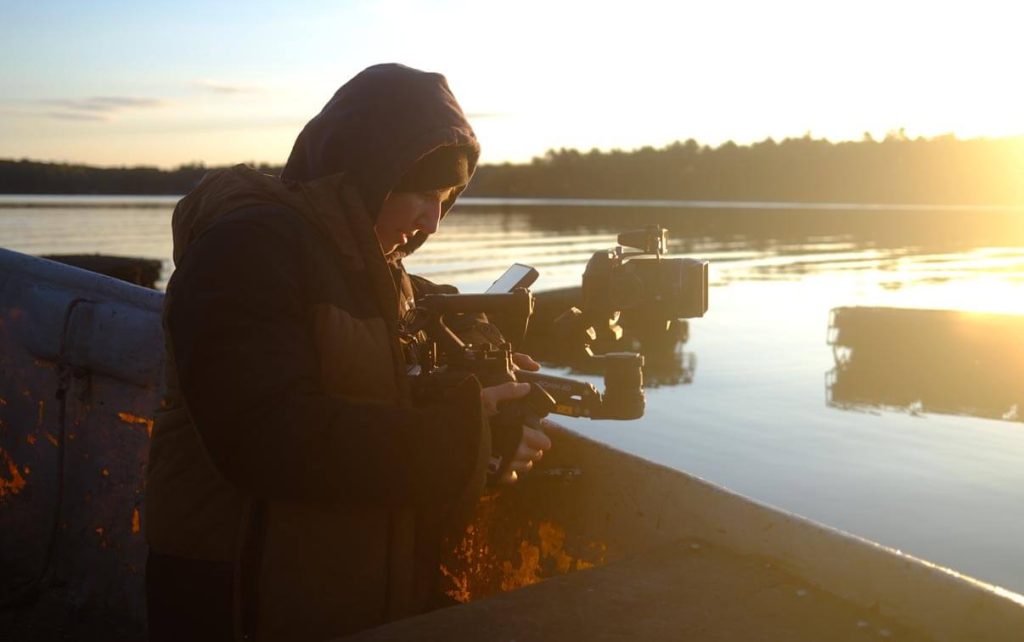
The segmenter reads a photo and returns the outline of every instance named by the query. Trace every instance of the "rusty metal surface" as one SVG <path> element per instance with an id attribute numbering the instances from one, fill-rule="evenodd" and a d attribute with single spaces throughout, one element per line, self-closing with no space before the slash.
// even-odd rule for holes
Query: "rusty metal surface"
<path id="1" fill-rule="evenodd" d="M 18 636 L 39 639 L 94 636 L 100 639 L 139 639 L 145 637 L 143 574 L 145 547 L 141 531 L 142 487 L 152 413 L 158 400 L 161 347 L 159 314 L 163 295 L 48 261 L 0 250 L 0 598 L 1 624 Z"/>
<path id="2" fill-rule="evenodd" d="M 516 487 L 492 493 L 484 497 L 473 520 L 457 543 L 450 545 L 442 565 L 447 595 L 459 602 L 467 602 L 497 593 L 527 586 L 555 576 L 600 565 L 615 557 L 605 542 L 588 538 L 585 533 L 575 529 L 570 511 L 565 511 L 562 502 L 573 495 L 577 489 L 567 487 L 568 481 L 552 476 L 538 475 Z"/>

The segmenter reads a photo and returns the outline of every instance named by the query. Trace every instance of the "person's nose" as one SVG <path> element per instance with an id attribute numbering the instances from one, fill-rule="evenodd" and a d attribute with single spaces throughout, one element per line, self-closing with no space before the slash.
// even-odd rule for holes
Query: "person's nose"
<path id="1" fill-rule="evenodd" d="M 441 217 L 442 205 L 440 201 L 426 206 L 418 220 L 418 227 L 421 232 L 428 234 L 433 234 L 438 230 Z"/>

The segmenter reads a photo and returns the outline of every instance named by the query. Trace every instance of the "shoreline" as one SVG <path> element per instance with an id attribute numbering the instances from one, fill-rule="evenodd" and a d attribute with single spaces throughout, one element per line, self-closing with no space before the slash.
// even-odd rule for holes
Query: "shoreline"
<path id="1" fill-rule="evenodd" d="M 845 211 L 898 212 L 965 212 L 1024 213 L 1024 204 L 938 204 L 916 203 L 853 203 L 831 202 L 715 200 L 629 199 L 526 197 L 501 197 L 467 196 L 459 199 L 457 205 L 462 207 L 526 207 L 530 208 L 553 207 L 579 207 L 710 210 L 820 211 L 834 212 Z M 0 194 L 0 209 L 63 208 L 153 208 L 173 207 L 184 195 L 28 194 Z"/>

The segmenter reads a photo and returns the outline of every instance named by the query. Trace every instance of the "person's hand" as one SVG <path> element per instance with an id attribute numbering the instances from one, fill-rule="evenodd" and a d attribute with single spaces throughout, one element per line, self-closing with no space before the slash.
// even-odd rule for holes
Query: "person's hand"
<path id="1" fill-rule="evenodd" d="M 550 449 L 552 445 L 550 440 L 544 432 L 527 426 L 523 426 L 523 435 L 514 457 L 499 481 L 503 484 L 511 484 L 517 481 L 520 474 L 531 470 L 534 464 L 542 458 L 545 450 Z"/>
<path id="2" fill-rule="evenodd" d="M 516 482 L 521 474 L 531 470 L 533 465 L 543 457 L 544 451 L 551 448 L 551 441 L 541 430 L 524 425 L 518 446 L 499 481 L 504 484 L 510 484 Z M 499 403 L 524 397 L 530 392 L 530 383 L 507 382 L 499 385 L 485 388 L 481 391 L 481 398 L 485 413 L 489 418 L 497 414 Z M 540 366 L 527 356 L 517 353 L 512 358 L 521 362 L 523 369 L 536 369 Z"/>
<path id="3" fill-rule="evenodd" d="M 526 383 L 508 382 L 499 385 L 483 388 L 481 392 L 481 400 L 483 404 L 484 412 L 488 418 L 492 417 L 498 413 L 498 404 L 502 402 L 514 400 L 526 396 L 530 390 L 530 384 Z"/>
<path id="4" fill-rule="evenodd" d="M 535 371 L 539 370 L 541 366 L 533 358 L 526 354 L 517 352 L 512 354 L 512 360 L 514 369 L 520 369 L 528 371 Z"/>

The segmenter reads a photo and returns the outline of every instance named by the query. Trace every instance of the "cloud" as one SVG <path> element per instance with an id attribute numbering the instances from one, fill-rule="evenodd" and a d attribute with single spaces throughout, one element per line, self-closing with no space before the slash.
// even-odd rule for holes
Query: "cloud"
<path id="1" fill-rule="evenodd" d="M 43 115 L 49 118 L 60 120 L 87 121 L 106 121 L 110 119 L 106 116 L 97 114 L 69 112 L 45 112 Z"/>
<path id="2" fill-rule="evenodd" d="M 50 100 L 45 100 L 37 101 L 41 104 L 68 110 L 73 113 L 78 112 L 104 112 L 109 111 L 109 107 L 99 104 L 91 103 L 86 101 L 66 99 L 54 99 Z"/>
<path id="3" fill-rule="evenodd" d="M 83 99 L 53 99 L 39 101 L 40 103 L 75 112 L 91 112 L 108 113 L 128 108 L 146 108 L 158 106 L 162 104 L 161 100 L 150 98 L 142 98 L 118 96 L 99 96 Z"/>
<path id="4" fill-rule="evenodd" d="M 35 101 L 39 104 L 58 109 L 41 114 L 47 117 L 62 120 L 95 121 L 107 121 L 115 113 L 126 110 L 152 108 L 164 104 L 162 100 L 151 98 L 144 98 L 124 96 L 97 96 L 83 99 L 52 99 Z"/>
<path id="5" fill-rule="evenodd" d="M 190 85 L 214 93 L 225 94 L 233 94 L 254 93 L 261 90 L 257 87 L 246 85 L 234 84 L 208 79 L 192 81 Z"/>
<path id="6" fill-rule="evenodd" d="M 112 109 L 127 108 L 141 108 L 156 107 L 162 105 L 163 101 L 159 99 L 116 96 L 101 96 L 88 99 L 92 104 L 107 106 Z"/>

